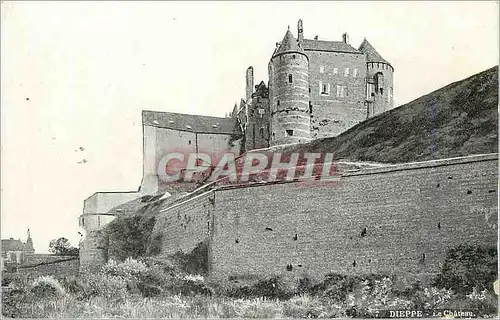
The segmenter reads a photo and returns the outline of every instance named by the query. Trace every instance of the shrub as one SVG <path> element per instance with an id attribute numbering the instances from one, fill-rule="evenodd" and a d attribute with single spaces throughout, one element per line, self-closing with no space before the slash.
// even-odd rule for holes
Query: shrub
<path id="1" fill-rule="evenodd" d="M 178 268 L 183 272 L 194 275 L 206 275 L 208 272 L 208 243 L 205 241 L 197 244 L 195 248 L 190 252 L 186 253 L 179 251 L 172 256 L 173 261 L 177 264 Z"/>
<path id="2" fill-rule="evenodd" d="M 441 271 L 433 281 L 434 287 L 451 289 L 455 292 L 461 294 L 470 294 L 474 288 L 480 291 L 487 289 L 492 291 L 492 284 L 498 277 L 497 254 L 497 248 L 493 246 L 486 247 L 468 244 L 462 244 L 449 250 L 442 267 Z"/>
<path id="3" fill-rule="evenodd" d="M 410 301 L 399 297 L 394 294 L 392 288 L 392 280 L 386 276 L 379 280 L 372 278 L 364 280 L 354 286 L 353 292 L 347 295 L 346 303 L 348 308 L 346 311 L 346 315 L 352 317 L 372 317 L 377 316 L 377 313 L 382 310 L 407 309 L 412 307 L 413 303 Z"/>
<path id="4" fill-rule="evenodd" d="M 107 275 L 120 277 L 127 280 L 138 279 L 144 275 L 148 271 L 148 267 L 144 262 L 136 260 L 132 258 L 128 258 L 124 261 L 119 263 L 111 259 L 107 264 L 103 265 L 101 271 Z"/>
<path id="5" fill-rule="evenodd" d="M 109 235 L 109 255 L 115 259 L 121 261 L 129 257 L 136 258 L 146 255 L 149 241 L 156 221 L 155 217 L 140 215 L 135 215 L 131 216 L 119 216 L 106 226 L 106 230 Z"/>
<path id="6" fill-rule="evenodd" d="M 457 295 L 453 297 L 449 303 L 449 308 L 454 309 L 473 310 L 478 312 L 478 317 L 497 316 L 498 312 L 498 297 L 493 293 L 485 289 L 485 290 L 480 291 L 475 288 L 470 294 L 466 295 Z"/>
<path id="7" fill-rule="evenodd" d="M 87 296 L 100 296 L 105 298 L 111 301 L 123 301 L 128 295 L 127 288 L 127 284 L 126 280 L 120 277 L 111 275 L 101 274 L 97 274 L 88 280 L 90 280 L 89 282 L 84 284 L 84 290 Z"/>
<path id="8" fill-rule="evenodd" d="M 65 294 L 65 290 L 61 285 L 58 280 L 51 276 L 43 276 L 38 278 L 32 283 L 31 292 L 37 296 L 41 297 L 56 296 L 61 296 Z"/>

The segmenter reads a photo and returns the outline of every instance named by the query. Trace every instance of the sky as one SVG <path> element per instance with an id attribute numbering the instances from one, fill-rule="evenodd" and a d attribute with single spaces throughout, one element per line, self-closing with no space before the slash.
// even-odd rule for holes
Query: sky
<path id="1" fill-rule="evenodd" d="M 297 37 L 297 19 L 303 19 L 305 37 L 339 41 L 343 32 L 349 33 L 351 43 L 356 49 L 365 37 L 394 68 L 394 93 L 396 105 L 401 105 L 450 83 L 467 77 L 498 64 L 498 2 L 492 2 L 283 2 L 128 2 L 95 1 L 55 2 L 4 1 L 1 14 L 1 237 L 25 240 L 29 228 L 37 253 L 47 252 L 50 239 L 65 237 L 76 247 L 79 240 L 78 218 L 83 208 L 83 200 L 97 191 L 136 191 L 142 179 L 142 138 L 141 113 L 142 109 L 219 116 L 224 116 L 245 93 L 245 69 L 254 66 L 255 83 L 268 80 L 267 65 L 277 42 L 281 41 L 288 27 Z"/>

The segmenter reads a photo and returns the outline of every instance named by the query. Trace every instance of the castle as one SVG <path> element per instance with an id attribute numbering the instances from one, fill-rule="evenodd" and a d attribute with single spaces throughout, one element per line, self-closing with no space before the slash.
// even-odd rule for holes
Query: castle
<path id="1" fill-rule="evenodd" d="M 342 41 L 329 41 L 319 40 L 317 36 L 313 39 L 304 39 L 303 20 L 298 20 L 298 39 L 294 38 L 289 28 L 282 41 L 277 44 L 268 65 L 269 82 L 267 88 L 263 82 L 254 87 L 253 67 L 249 67 L 246 72 L 246 96 L 239 106 L 235 106 L 231 116 L 237 118 L 245 137 L 245 150 L 283 144 L 305 142 L 312 139 L 336 136 L 370 117 L 394 108 L 393 66 L 379 54 L 365 38 L 357 50 L 350 45 L 347 33 L 342 34 Z"/>
<path id="2" fill-rule="evenodd" d="M 98 192 L 86 199 L 80 225 L 85 229 L 89 226 L 100 228 L 115 218 L 108 211 L 116 205 L 132 200 L 142 195 L 154 194 L 160 190 L 171 189 L 173 185 L 165 186 L 158 178 L 158 167 L 164 155 L 175 150 L 194 153 L 203 152 L 214 154 L 229 152 L 241 154 L 247 151 L 283 144 L 304 142 L 312 139 L 335 136 L 364 120 L 394 107 L 393 96 L 393 67 L 373 47 L 365 38 L 358 50 L 350 45 L 348 35 L 344 34 L 341 41 L 327 41 L 304 38 L 303 23 L 298 20 L 298 40 L 287 30 L 282 41 L 276 45 L 268 66 L 269 82 L 267 86 L 263 81 L 254 86 L 253 66 L 246 69 L 246 95 L 227 117 L 216 117 L 144 110 L 142 114 L 143 134 L 143 180 L 138 191 L 118 192 Z M 185 184 L 183 190 L 189 189 L 189 184 Z"/>
<path id="3" fill-rule="evenodd" d="M 189 154 L 213 154 L 232 153 L 238 155 L 250 150 L 263 149 L 271 152 L 283 145 L 338 135 L 363 120 L 393 108 L 393 68 L 365 39 L 357 50 L 350 45 L 346 33 L 340 41 L 304 40 L 302 21 L 298 21 L 298 39 L 288 29 L 282 42 L 277 45 L 269 63 L 269 85 L 262 82 L 254 87 L 253 68 L 248 68 L 246 74 L 246 95 L 227 117 L 213 117 L 143 110 L 142 114 L 143 136 L 143 180 L 138 190 L 125 192 L 97 192 L 85 200 L 80 225 L 86 234 L 80 245 L 80 265 L 83 270 L 97 268 L 110 258 L 108 249 L 113 241 L 103 228 L 117 216 L 138 213 L 157 218 L 150 239 L 158 255 L 167 256 L 180 251 L 188 253 L 202 243 L 207 244 L 209 277 L 223 279 L 231 275 L 309 274 L 322 275 L 329 273 L 356 274 L 398 274 L 405 278 L 418 278 L 438 271 L 448 249 L 466 240 L 480 244 L 495 244 L 497 239 L 498 214 L 497 207 L 498 154 L 478 155 L 413 163 L 372 166 L 359 163 L 357 168 L 342 170 L 332 179 L 333 184 L 308 181 L 307 187 L 300 181 L 275 182 L 261 181 L 235 185 L 183 183 L 178 190 L 158 179 L 160 170 L 165 170 L 164 155 L 174 152 Z"/>

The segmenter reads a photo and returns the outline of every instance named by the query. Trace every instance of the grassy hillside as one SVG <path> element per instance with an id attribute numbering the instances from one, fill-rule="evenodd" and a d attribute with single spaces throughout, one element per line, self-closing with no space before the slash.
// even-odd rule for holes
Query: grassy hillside
<path id="1" fill-rule="evenodd" d="M 353 160 L 397 163 L 429 160 L 433 158 L 446 158 L 476 154 L 497 152 L 498 148 L 498 67 L 494 67 L 463 80 L 453 83 L 397 108 L 363 122 L 335 138 L 319 139 L 303 145 L 290 147 L 289 151 L 318 152 L 334 152 L 337 159 L 343 158 Z"/>

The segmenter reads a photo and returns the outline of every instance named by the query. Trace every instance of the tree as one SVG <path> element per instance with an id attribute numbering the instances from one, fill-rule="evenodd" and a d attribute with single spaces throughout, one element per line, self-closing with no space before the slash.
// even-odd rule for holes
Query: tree
<path id="1" fill-rule="evenodd" d="M 62 237 L 60 238 L 51 240 L 49 244 L 49 252 L 53 253 L 57 255 L 64 255 L 75 256 L 79 254 L 79 249 L 75 247 L 72 247 L 68 239 Z"/>

